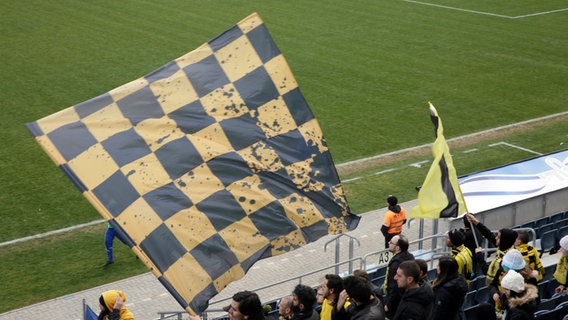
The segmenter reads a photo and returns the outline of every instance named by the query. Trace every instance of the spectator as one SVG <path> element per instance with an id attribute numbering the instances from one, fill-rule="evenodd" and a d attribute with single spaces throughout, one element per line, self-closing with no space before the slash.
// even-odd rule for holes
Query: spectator
<path id="1" fill-rule="evenodd" d="M 471 213 L 467 213 L 462 216 L 464 227 L 460 230 L 465 234 L 464 244 L 470 251 L 473 256 L 476 248 L 481 246 L 481 241 L 483 240 L 483 236 L 480 231 L 476 228 L 471 229 L 471 224 L 468 219 L 468 215 L 472 215 Z M 472 259 L 473 266 L 473 270 L 476 275 L 481 274 L 481 270 L 477 267 L 477 263 L 476 259 Z M 474 234 L 475 231 L 475 236 Z"/>
<path id="2" fill-rule="evenodd" d="M 481 248 L 476 248 L 476 258 L 481 269 L 486 275 L 486 285 L 490 287 L 490 301 L 495 306 L 495 310 L 501 314 L 504 310 L 501 294 L 502 290 L 500 283 L 501 279 L 506 273 L 502 266 L 502 260 L 507 251 L 513 248 L 514 242 L 516 241 L 517 235 L 515 231 L 507 228 L 504 228 L 499 231 L 495 237 L 494 242 L 498 249 L 496 256 L 489 264 L 485 261 Z M 476 227 L 481 226 L 486 229 L 481 231 L 487 239 L 492 232 L 487 233 L 488 229 L 480 223 L 475 218 L 472 222 Z"/>
<path id="3" fill-rule="evenodd" d="M 306 285 L 298 284 L 293 291 L 293 320 L 319 320 L 319 314 L 315 311 L 313 307 L 316 301 L 316 294 L 312 288 Z"/>
<path id="4" fill-rule="evenodd" d="M 381 290 L 379 287 L 372 283 L 369 275 L 365 270 L 359 269 L 357 269 L 353 271 L 353 276 L 359 277 L 363 279 L 368 282 L 370 283 L 372 293 L 382 301 Z"/>
<path id="5" fill-rule="evenodd" d="M 560 241 L 560 256 L 559 261 L 557 264 L 555 272 L 552 276 L 558 281 L 559 285 L 555 289 L 555 294 L 561 294 L 566 292 L 567 281 L 568 271 L 568 236 L 564 236 Z"/>
<path id="6" fill-rule="evenodd" d="M 517 233 L 517 238 L 515 244 L 516 248 L 522 255 L 526 263 L 530 268 L 532 270 L 538 273 L 535 278 L 536 278 L 537 282 L 542 280 L 545 274 L 545 269 L 541 262 L 539 253 L 538 253 L 537 249 L 529 245 L 529 235 L 528 231 L 524 230 L 518 230 Z"/>
<path id="7" fill-rule="evenodd" d="M 383 300 L 385 305 L 384 306 L 387 318 L 391 319 L 395 314 L 402 295 L 402 290 L 398 286 L 395 277 L 398 267 L 402 262 L 410 260 L 414 261 L 414 256 L 408 252 L 409 245 L 408 238 L 401 234 L 393 237 L 389 243 L 389 249 L 393 254 L 393 255 L 388 264 L 385 280 L 382 287 L 382 290 L 385 294 Z"/>
<path id="8" fill-rule="evenodd" d="M 458 273 L 458 262 L 452 256 L 444 256 L 439 259 L 437 270 L 438 277 L 434 281 L 432 287 L 435 295 L 432 315 L 431 320 L 459 320 L 462 306 L 466 295 L 468 291 L 468 285 L 464 277 Z"/>
<path id="9" fill-rule="evenodd" d="M 388 210 L 384 216 L 384 222 L 381 228 L 381 231 L 385 238 L 385 248 L 388 249 L 389 247 L 389 243 L 394 236 L 401 234 L 402 230 L 402 227 L 407 220 L 406 215 L 406 210 L 399 205 L 398 204 L 398 199 L 394 196 L 390 195 L 387 199 Z"/>
<path id="10" fill-rule="evenodd" d="M 419 283 L 426 283 L 430 284 L 430 282 L 428 278 L 427 279 L 428 273 L 428 266 L 427 262 L 423 259 L 415 259 L 415 261 L 418 265 L 420 269 Z"/>
<path id="11" fill-rule="evenodd" d="M 287 295 L 282 298 L 279 303 L 278 308 L 279 316 L 278 320 L 291 320 L 293 317 L 293 310 L 292 312 L 293 304 L 293 296 L 291 295 Z M 322 300 L 323 302 L 323 297 Z"/>
<path id="12" fill-rule="evenodd" d="M 520 274 L 513 270 L 509 270 L 505 276 L 501 279 L 501 285 L 507 298 L 507 303 L 506 310 L 504 314 L 504 320 L 521 319 L 534 319 L 534 312 L 536 312 L 538 291 L 534 285 L 526 284 L 523 277 Z"/>
<path id="13" fill-rule="evenodd" d="M 262 305 L 259 297 L 256 293 L 249 291 L 240 291 L 233 295 L 231 304 L 222 309 L 228 312 L 229 320 L 265 320 L 264 309 Z M 200 317 L 190 316 L 190 320 L 200 320 Z"/>
<path id="14" fill-rule="evenodd" d="M 325 320 L 331 320 L 332 312 L 334 307 L 337 303 L 338 298 L 341 291 L 343 291 L 343 279 L 339 276 L 335 274 L 326 274 L 322 283 L 320 287 L 322 291 L 323 297 L 322 307 L 320 313 L 320 319 Z"/>
<path id="15" fill-rule="evenodd" d="M 128 309 L 123 306 L 126 301 L 126 297 L 123 291 L 117 290 L 110 290 L 102 293 L 99 298 L 100 308 L 100 313 L 98 317 L 99 319 L 118 320 L 133 320 L 134 318 L 133 314 Z"/>
<path id="16" fill-rule="evenodd" d="M 517 238 L 517 234 L 514 230 L 506 228 L 500 229 L 498 233 L 495 235 L 484 225 L 480 222 L 471 214 L 466 214 L 467 217 L 470 223 L 478 229 L 488 241 L 491 244 L 498 248 L 496 256 L 490 264 L 487 264 L 479 247 L 475 249 L 477 262 L 479 264 L 482 271 L 486 276 L 486 284 L 491 285 L 496 288 L 500 288 L 500 279 L 504 274 L 501 265 L 502 259 L 506 252 L 512 248 Z"/>
<path id="17" fill-rule="evenodd" d="M 455 229 L 447 233 L 445 239 L 446 245 L 451 248 L 451 255 L 456 261 L 458 265 L 458 274 L 463 275 L 465 279 L 469 282 L 473 277 L 473 260 L 472 253 L 464 244 L 465 239 L 465 235 L 460 231 Z"/>
<path id="18" fill-rule="evenodd" d="M 538 272 L 533 272 L 527 264 L 522 254 L 516 249 L 510 249 L 503 257 L 502 262 L 502 266 L 504 271 L 514 270 L 519 273 L 524 277 L 526 282 L 532 284 L 536 286 L 537 284 L 536 276 L 538 275 Z"/>
<path id="19" fill-rule="evenodd" d="M 385 320 L 384 308 L 380 300 L 371 292 L 371 288 L 369 282 L 357 276 L 349 276 L 344 279 L 344 285 L 345 289 L 341 292 L 338 301 L 338 306 L 342 306 L 334 314 L 334 320 Z M 346 306 L 347 299 L 352 303 Z"/>
<path id="20" fill-rule="evenodd" d="M 418 266 L 415 261 L 403 261 L 398 267 L 395 279 L 399 288 L 404 292 L 402 296 L 393 319 L 394 320 L 405 320 L 409 319 L 416 320 L 424 320 L 429 319 L 433 305 L 434 294 L 431 287 L 428 285 L 419 285 L 417 281 L 419 278 L 420 271 Z"/>

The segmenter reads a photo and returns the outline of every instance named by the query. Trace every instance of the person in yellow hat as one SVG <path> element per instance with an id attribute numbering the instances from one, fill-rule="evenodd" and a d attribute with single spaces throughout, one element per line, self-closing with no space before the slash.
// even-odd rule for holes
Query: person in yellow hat
<path id="1" fill-rule="evenodd" d="M 131 311 L 124 307 L 126 299 L 124 292 L 117 290 L 110 290 L 102 293 L 99 299 L 101 313 L 100 311 L 98 318 L 100 320 L 134 320 L 134 317 Z"/>

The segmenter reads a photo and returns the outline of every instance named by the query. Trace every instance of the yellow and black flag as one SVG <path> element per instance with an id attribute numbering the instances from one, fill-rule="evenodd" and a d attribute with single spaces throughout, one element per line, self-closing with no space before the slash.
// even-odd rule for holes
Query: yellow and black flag
<path id="1" fill-rule="evenodd" d="M 231 282 L 241 278 L 257 260 L 290 251 L 325 235 L 350 231 L 358 225 L 359 217 L 351 214 L 336 170 L 319 125 L 302 94 L 289 67 L 259 16 L 252 14 L 220 35 L 191 52 L 138 79 L 85 102 L 76 105 L 26 125 L 37 141 L 98 211 L 129 244 L 132 249 L 185 309 L 191 314 L 200 313 L 208 307 L 208 301 Z"/>
<path id="2" fill-rule="evenodd" d="M 455 217 L 467 212 L 465 201 L 458 182 L 456 171 L 454 167 L 448 144 L 444 138 L 442 122 L 434 106 L 429 102 L 430 116 L 435 128 L 436 139 L 432 147 L 432 151 L 434 158 L 433 162 L 418 195 L 418 205 L 414 207 L 410 210 L 409 217 L 414 218 L 448 218 Z"/>

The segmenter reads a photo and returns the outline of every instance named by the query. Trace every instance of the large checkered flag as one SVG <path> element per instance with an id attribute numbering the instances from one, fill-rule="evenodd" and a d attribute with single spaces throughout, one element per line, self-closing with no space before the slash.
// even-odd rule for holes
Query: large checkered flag
<path id="1" fill-rule="evenodd" d="M 231 282 L 240 278 L 259 259 L 287 252 L 330 233 L 339 233 L 354 229 L 360 219 L 350 213 L 336 170 L 319 126 L 302 95 L 288 66 L 258 15 L 253 14 L 207 43 L 144 77 L 104 94 L 27 125 L 42 147 L 96 208 L 129 243 L 133 250 L 189 313 L 200 313 L 207 308 L 209 300 Z"/>

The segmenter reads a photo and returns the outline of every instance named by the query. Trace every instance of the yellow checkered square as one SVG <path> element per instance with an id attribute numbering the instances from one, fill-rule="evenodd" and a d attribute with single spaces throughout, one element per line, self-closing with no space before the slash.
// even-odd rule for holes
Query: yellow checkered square
<path id="1" fill-rule="evenodd" d="M 223 154 L 234 151 L 234 148 L 226 136 L 222 128 L 217 122 L 207 127 L 192 135 L 187 135 L 187 137 L 192 143 L 198 151 L 205 162 Z"/>
<path id="2" fill-rule="evenodd" d="M 164 169 L 159 160 L 153 153 L 151 153 L 145 156 L 125 165 L 121 169 L 122 173 L 126 176 L 132 185 L 140 195 L 144 195 L 149 192 L 165 185 L 171 182 L 171 180 L 166 170 Z"/>
<path id="3" fill-rule="evenodd" d="M 203 44 L 198 48 L 182 56 L 175 60 L 178 66 L 182 69 L 190 65 L 198 62 L 212 55 L 213 51 L 208 44 Z"/>
<path id="4" fill-rule="evenodd" d="M 54 130 L 59 128 L 65 125 L 79 121 L 80 121 L 79 115 L 76 113 L 75 109 L 71 107 L 60 111 L 56 113 L 41 119 L 37 121 L 37 124 L 42 131 L 46 135 L 50 133 Z"/>
<path id="5" fill-rule="evenodd" d="M 249 176 L 243 179 L 233 183 L 226 188 L 237 200 L 239 204 L 247 214 L 253 213 L 277 199 L 273 197 L 267 189 L 260 189 L 261 179 L 257 175 Z"/>
<path id="6" fill-rule="evenodd" d="M 288 218 L 292 220 L 300 228 L 312 225 L 324 219 L 324 218 L 319 211 L 312 202 L 311 200 L 303 196 L 296 194 L 292 194 L 287 197 L 279 200 L 280 202 L 285 209 L 286 214 Z"/>
<path id="7" fill-rule="evenodd" d="M 114 89 L 108 92 L 113 99 L 116 102 L 133 93 L 145 87 L 149 84 L 147 80 L 143 78 L 138 79 L 130 82 L 126 84 Z"/>
<path id="8" fill-rule="evenodd" d="M 175 214 L 164 222 L 166 225 L 185 248 L 189 251 L 191 250 L 202 242 L 206 240 L 217 232 L 215 228 L 211 223 L 208 217 L 197 209 L 194 205 Z"/>
<path id="9" fill-rule="evenodd" d="M 278 56 L 265 63 L 264 67 L 270 76 L 272 80 L 280 95 L 283 95 L 297 88 L 298 86 L 295 78 L 287 64 L 285 59 L 283 55 L 278 55 Z"/>
<path id="10" fill-rule="evenodd" d="M 225 119 L 233 118 L 241 116 L 249 111 L 249 110 L 235 88 L 233 84 L 228 84 L 223 87 L 215 90 L 207 95 L 201 98 L 201 103 L 208 114 L 218 121 Z"/>
<path id="11" fill-rule="evenodd" d="M 150 84 L 151 89 L 166 114 L 171 112 L 198 99 L 198 96 L 183 70 L 180 70 L 167 78 L 158 80 Z"/>
<path id="12" fill-rule="evenodd" d="M 163 273 L 163 277 L 170 283 L 175 284 L 177 293 L 187 301 L 192 301 L 194 297 L 210 285 L 213 279 L 208 274 L 194 258 L 194 257 L 186 253 L 182 258 L 178 259 L 170 268 Z"/>
<path id="13" fill-rule="evenodd" d="M 245 161 L 251 170 L 256 173 L 264 171 L 273 172 L 277 171 L 283 168 L 284 166 L 275 150 L 273 149 L 264 142 L 261 141 L 254 144 L 249 147 L 242 149 L 237 152 Z"/>
<path id="14" fill-rule="evenodd" d="M 178 188 L 187 196 L 188 196 L 193 203 L 198 203 L 216 192 L 224 189 L 224 185 L 211 171 L 207 165 L 203 164 L 193 169 L 189 173 L 184 175 L 179 179 L 175 181 Z"/>
<path id="15" fill-rule="evenodd" d="M 259 127 L 263 130 L 268 138 L 270 138 L 293 130 L 297 128 L 295 121 L 282 97 L 279 97 L 278 99 L 270 101 L 264 105 L 258 108 Z"/>
<path id="16" fill-rule="evenodd" d="M 245 34 L 234 41 L 217 51 L 215 55 L 221 66 L 231 82 L 233 82 L 241 78 L 246 74 L 256 69 L 262 65 L 262 62 L 255 51 Z M 239 61 L 242 63 L 236 63 L 232 61 Z"/>
<path id="17" fill-rule="evenodd" d="M 81 177 L 81 180 L 88 190 L 92 190 L 111 176 L 120 169 L 116 163 L 99 142 L 87 149 L 87 150 L 68 162 L 69 166 L 78 177 Z M 96 167 L 96 171 L 92 169 Z"/>
<path id="18" fill-rule="evenodd" d="M 123 211 L 116 219 L 116 220 L 120 225 L 136 243 L 141 243 L 145 238 L 149 234 L 154 230 L 161 225 L 162 221 L 160 217 L 155 212 L 143 198 L 139 198 Z"/>
<path id="19" fill-rule="evenodd" d="M 182 138 L 186 136 L 177 126 L 175 121 L 167 117 L 163 117 L 159 119 L 155 119 L 149 118 L 139 123 L 135 128 L 135 132 L 143 138 L 150 149 L 154 152 L 161 147 L 169 142 Z"/>
<path id="20" fill-rule="evenodd" d="M 123 116 L 115 102 L 85 117 L 82 121 L 89 130 L 90 133 L 100 142 L 101 142 L 107 139 L 111 136 L 119 132 L 125 131 L 132 128 L 132 123 Z"/>

